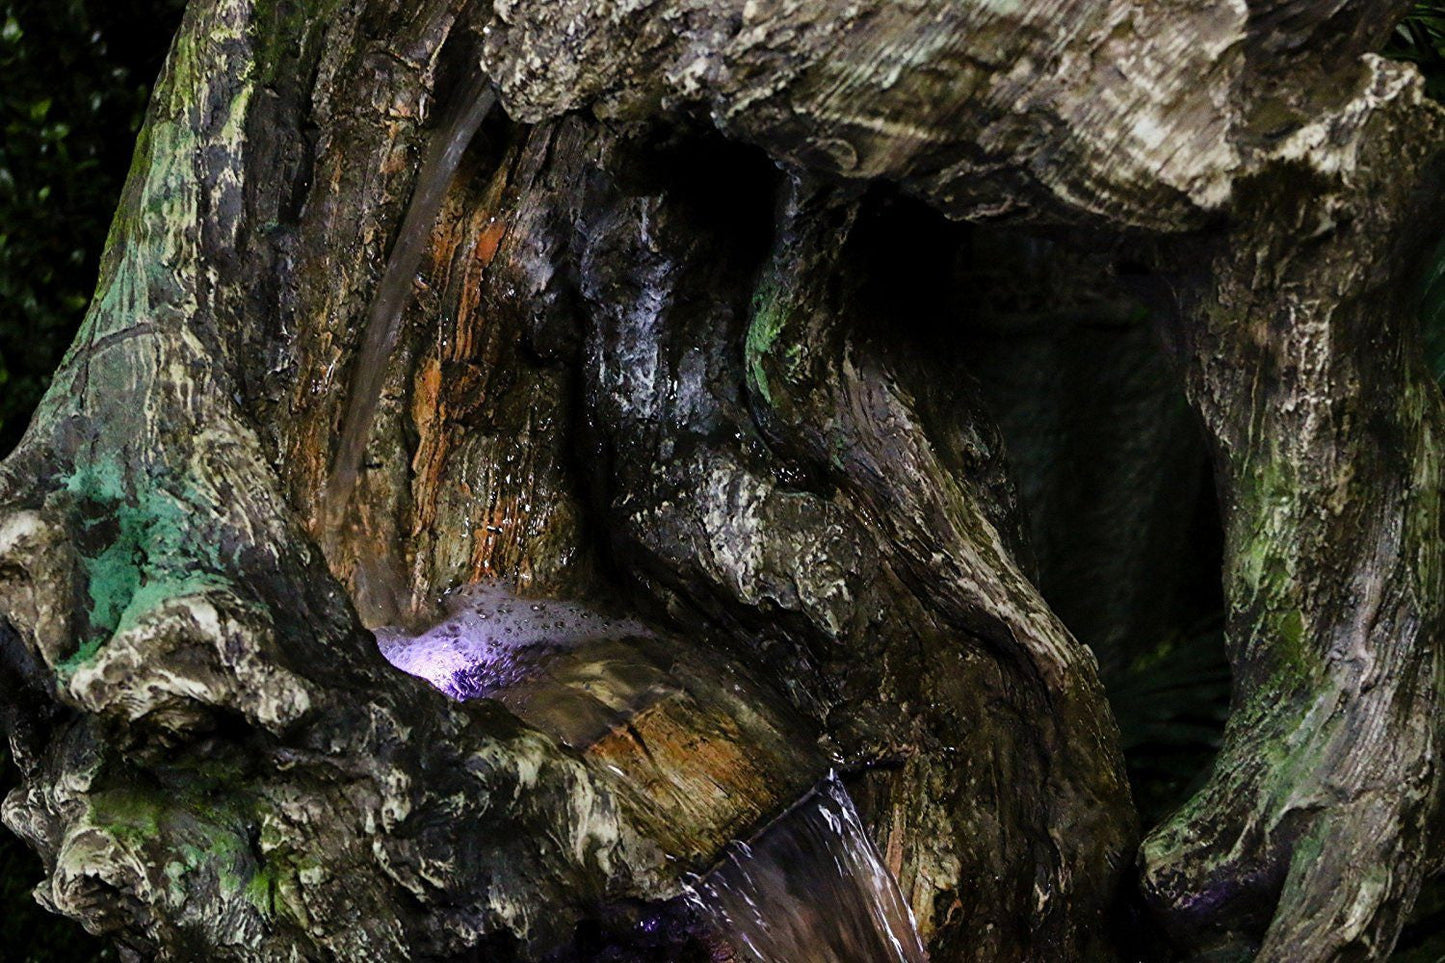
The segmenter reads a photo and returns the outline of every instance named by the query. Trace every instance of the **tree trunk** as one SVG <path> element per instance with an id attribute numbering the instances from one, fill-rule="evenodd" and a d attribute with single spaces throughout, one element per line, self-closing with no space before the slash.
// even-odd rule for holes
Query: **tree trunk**
<path id="1" fill-rule="evenodd" d="M 4 817 L 46 860 L 40 900 L 137 952 L 175 959 L 540 959 L 586 952 L 593 933 L 674 960 L 711 952 L 680 896 L 725 850 L 783 815 L 833 768 L 849 783 L 934 961 L 1112 959 L 1126 953 L 1136 852 L 1142 898 L 1176 953 L 1303 961 L 1384 957 L 1432 859 L 1440 662 L 1440 395 L 1421 367 L 1406 281 L 1423 233 L 1442 124 L 1411 69 L 1366 56 L 1399 12 L 1399 3 L 965 3 L 593 3 L 193 0 L 156 93 L 89 315 L 22 445 L 0 470 L 0 639 L 9 735 L 24 778 Z M 1207 788 L 1139 844 L 1118 738 L 1091 652 L 1073 637 L 1030 581 L 1024 530 L 998 434 L 968 381 L 960 276 L 978 265 L 942 218 L 1021 223 L 1071 247 L 1149 262 L 1223 495 L 1234 706 L 1224 751 Z M 498 579 L 545 611 L 567 599 L 614 618 L 527 683 L 461 702 L 387 665 L 366 628 L 435 622 L 441 592 Z M 656 916 L 680 920 L 657 947 Z"/>

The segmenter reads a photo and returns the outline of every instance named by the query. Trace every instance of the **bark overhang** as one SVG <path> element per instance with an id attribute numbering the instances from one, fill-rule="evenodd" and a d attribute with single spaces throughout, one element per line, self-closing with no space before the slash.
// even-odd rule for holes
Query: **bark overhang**
<path id="1" fill-rule="evenodd" d="M 903 5 L 798 0 L 783 4 L 679 2 L 598 7 L 584 2 L 530 3 L 496 2 L 485 26 L 484 62 L 512 115 L 529 123 L 581 108 L 625 120 L 700 109 L 728 134 L 758 143 L 782 161 L 840 177 L 892 180 L 956 218 L 1083 222 L 1107 228 L 1175 232 L 1197 228 L 1234 210 L 1234 184 L 1291 153 L 1328 168 L 1344 161 L 1349 145 L 1327 146 L 1309 131 L 1357 101 L 1370 84 L 1363 54 L 1378 48 L 1408 4 L 1399 1 L 1302 3 L 1102 3 L 921 0 Z"/>

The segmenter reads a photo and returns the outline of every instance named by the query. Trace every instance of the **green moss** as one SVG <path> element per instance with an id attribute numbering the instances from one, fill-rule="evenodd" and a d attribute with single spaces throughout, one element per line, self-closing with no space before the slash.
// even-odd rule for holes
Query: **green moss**
<path id="1" fill-rule="evenodd" d="M 268 916 L 274 916 L 276 909 L 276 897 L 280 879 L 276 868 L 268 864 L 259 868 L 245 885 L 245 896 L 259 911 Z"/>
<path id="2" fill-rule="evenodd" d="M 153 795 L 137 791 L 112 790 L 94 794 L 90 798 L 90 820 L 93 825 L 103 829 L 117 839 L 133 846 L 141 846 L 159 837 L 164 808 Z"/>
<path id="3" fill-rule="evenodd" d="M 198 870 L 208 867 L 213 868 L 223 893 L 233 895 L 241 893 L 250 879 L 242 873 L 249 858 L 249 851 L 237 827 L 206 822 L 198 822 L 192 832 L 192 838 L 177 847 L 187 870 Z"/>
<path id="4" fill-rule="evenodd" d="M 161 851 L 170 857 L 162 866 L 169 898 L 178 903 L 184 901 L 192 885 L 187 878 L 199 873 L 213 873 L 223 895 L 242 898 L 267 915 L 275 914 L 277 889 L 284 875 L 295 871 L 281 864 L 257 864 L 249 843 L 248 816 L 230 800 L 218 803 L 205 775 L 197 772 L 192 790 L 177 794 L 130 788 L 104 791 L 91 796 L 90 822 L 128 847 L 145 850 L 151 858 Z"/>
<path id="5" fill-rule="evenodd" d="M 1300 651 L 1304 641 L 1304 623 L 1302 613 L 1297 609 L 1293 609 L 1281 614 L 1278 624 L 1280 637 L 1293 651 Z"/>
<path id="6" fill-rule="evenodd" d="M 1273 597 L 1286 590 L 1292 578 L 1291 543 L 1294 526 L 1291 516 L 1298 496 L 1292 469 L 1281 459 L 1259 457 L 1238 472 L 1238 499 L 1232 535 L 1231 576 L 1250 597 L 1262 596 Z"/>
<path id="7" fill-rule="evenodd" d="M 770 407 L 774 402 L 767 375 L 767 357 L 777 342 L 788 320 L 788 313 L 781 299 L 776 281 L 768 280 L 761 284 L 754 298 L 753 313 L 745 344 L 745 358 L 749 384 Z M 798 358 L 796 352 L 791 357 Z"/>
<path id="8" fill-rule="evenodd" d="M 1294 688 L 1311 685 L 1324 665 L 1310 641 L 1297 568 L 1301 551 L 1300 516 L 1301 497 L 1296 472 L 1286 458 L 1257 452 L 1237 473 L 1237 500 L 1231 524 L 1228 581 L 1233 607 L 1250 623 L 1249 636 L 1264 643 L 1249 646 L 1267 657 L 1272 684 L 1258 689 L 1256 698 L 1270 704 Z"/>
<path id="9" fill-rule="evenodd" d="M 256 51 L 255 58 L 261 83 L 266 86 L 274 85 L 279 77 L 298 74 L 295 64 L 299 54 L 302 60 L 310 60 L 318 48 L 317 44 L 340 7 L 340 0 L 259 0 L 255 3 L 256 19 L 255 37 Z"/>
<path id="10" fill-rule="evenodd" d="M 220 570 L 219 552 L 215 540 L 200 536 L 196 522 L 201 515 L 186 499 L 164 490 L 155 479 L 147 479 L 146 486 L 130 493 L 122 470 L 116 462 L 106 461 L 87 466 L 66 478 L 66 488 L 80 503 L 84 535 L 78 542 L 90 603 L 87 613 L 88 632 L 75 653 L 59 665 L 62 675 L 69 675 L 96 654 L 110 636 L 165 599 L 196 593 L 216 583 L 211 573 Z"/>

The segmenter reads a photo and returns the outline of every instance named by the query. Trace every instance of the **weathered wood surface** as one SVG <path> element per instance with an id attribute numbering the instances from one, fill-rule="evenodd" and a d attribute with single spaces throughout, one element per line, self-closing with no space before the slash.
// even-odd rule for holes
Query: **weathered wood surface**
<path id="1" fill-rule="evenodd" d="M 1386 953 L 1434 845 L 1424 823 L 1438 796 L 1439 396 L 1420 369 L 1401 278 L 1429 207 L 1418 199 L 1441 131 L 1411 69 L 1368 58 L 1401 3 L 943 2 L 448 2 L 195 0 L 159 87 L 89 318 L 21 448 L 1 469 L 0 604 L 10 731 L 26 778 L 5 816 L 48 860 L 43 895 L 60 910 L 169 957 L 447 957 L 478 946 L 554 946 L 601 901 L 675 894 L 683 841 L 641 831 L 600 766 L 492 704 L 458 706 L 387 669 L 359 625 L 419 616 L 436 591 L 484 575 L 517 578 L 537 592 L 605 596 L 664 621 L 689 644 L 756 666 L 829 753 L 866 776 L 870 816 L 937 960 L 1105 958 L 1134 827 L 1115 736 L 1090 657 L 1050 613 L 1015 561 L 1020 528 L 994 434 L 958 383 L 949 349 L 918 339 L 892 290 L 928 279 L 868 276 L 870 182 L 915 195 L 950 216 L 1065 224 L 1162 243 L 1156 259 L 1186 305 L 1177 332 L 1224 487 L 1237 714 L 1216 780 L 1141 850 L 1145 893 L 1183 952 L 1258 949 L 1264 959 L 1378 958 Z M 396 238 L 435 111 L 482 64 L 510 117 L 486 127 L 448 194 L 383 392 L 349 524 L 327 526 L 321 498 L 369 304 Z"/>
<path id="2" fill-rule="evenodd" d="M 1106 911 L 1132 840 L 1132 815 L 1114 731 L 1088 654 L 1065 631 L 1009 561 L 1018 531 L 996 441 L 956 396 L 926 408 L 934 367 L 906 381 L 922 358 L 904 348 L 898 369 L 872 345 L 832 343 L 833 328 L 857 320 L 812 286 L 850 273 L 836 259 L 848 219 L 777 224 L 768 243 L 772 192 L 748 209 L 708 197 L 714 177 L 698 178 L 673 199 L 646 186 L 670 167 L 667 156 L 649 177 L 646 156 L 624 153 L 610 164 L 624 200 L 583 195 L 582 292 L 592 316 L 587 348 L 590 417 L 606 465 L 621 557 L 633 561 L 658 594 L 710 609 L 713 617 L 739 627 L 737 647 L 795 684 L 798 703 L 825 719 L 845 758 L 897 760 L 891 803 L 874 815 L 888 829 L 904 889 L 937 958 L 992 959 L 1100 953 Z M 858 409 L 837 419 L 826 396 L 787 416 L 789 384 L 766 376 L 769 346 L 808 369 L 799 375 L 819 391 L 832 384 Z M 773 248 L 762 265 L 745 257 L 759 240 Z M 776 184 L 778 202 L 787 205 L 788 185 Z M 726 166 L 746 172 L 745 154 Z M 816 319 L 822 331 L 796 330 Z"/>
<path id="3" fill-rule="evenodd" d="M 1224 748 L 1209 784 L 1146 842 L 1143 855 L 1148 893 L 1195 941 L 1252 939 L 1263 924 L 1247 909 L 1277 902 L 1258 960 L 1370 958 L 1387 952 L 1437 844 L 1431 826 L 1440 784 L 1442 561 L 1440 485 L 1442 413 L 1439 391 L 1421 356 L 1411 281 L 1438 209 L 1421 191 L 1439 191 L 1429 172 L 1442 131 L 1440 112 L 1421 104 L 1417 78 L 1378 63 L 1366 74 L 1353 109 L 1331 123 L 1328 135 L 1348 166 L 1334 173 L 1288 163 L 1251 181 L 1246 192 L 1255 218 L 1220 239 L 1203 262 L 1191 251 L 1194 276 L 1177 281 L 1186 306 L 1178 335 L 1187 348 L 1189 388 L 1214 433 L 1226 509 L 1228 633 L 1237 686 Z M 1204 895 L 1219 908 L 1202 910 Z"/>

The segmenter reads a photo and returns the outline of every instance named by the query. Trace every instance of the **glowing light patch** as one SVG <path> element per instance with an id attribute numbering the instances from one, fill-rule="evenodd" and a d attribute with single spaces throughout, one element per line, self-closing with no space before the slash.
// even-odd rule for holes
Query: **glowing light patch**
<path id="1" fill-rule="evenodd" d="M 493 582 L 470 585 L 446 599 L 447 615 L 434 625 L 415 635 L 400 627 L 384 627 L 374 632 L 382 655 L 395 667 L 425 680 L 457 700 L 485 698 L 536 673 L 549 658 L 592 640 L 651 636 L 651 632 L 638 622 L 608 617 L 578 603 L 518 597 L 508 585 Z"/>

